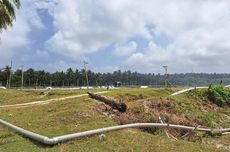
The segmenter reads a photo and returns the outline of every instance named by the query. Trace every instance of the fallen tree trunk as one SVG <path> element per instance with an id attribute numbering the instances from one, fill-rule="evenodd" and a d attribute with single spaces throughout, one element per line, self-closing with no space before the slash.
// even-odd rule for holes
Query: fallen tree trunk
<path id="1" fill-rule="evenodd" d="M 125 112 L 127 109 L 127 105 L 124 103 L 118 103 L 113 100 L 108 98 L 104 96 L 99 95 L 88 92 L 87 92 L 90 98 L 95 99 L 104 103 L 107 105 L 108 105 L 113 109 L 115 109 L 119 111 L 120 112 Z"/>

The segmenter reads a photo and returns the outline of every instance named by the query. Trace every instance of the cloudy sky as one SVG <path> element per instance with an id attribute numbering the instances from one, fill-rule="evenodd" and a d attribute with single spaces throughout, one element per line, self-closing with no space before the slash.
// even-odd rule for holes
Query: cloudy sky
<path id="1" fill-rule="evenodd" d="M 22 0 L 22 7 L 17 13 L 17 19 L 13 27 L 8 29 L 0 34 L 0 68 L 10 63 L 12 59 L 15 69 L 23 65 L 27 68 L 44 69 L 51 71 L 64 70 L 69 67 L 76 68 L 82 68 L 82 61 L 86 59 L 89 63 L 89 68 L 94 71 L 107 72 L 111 72 L 118 69 L 125 70 L 129 69 L 133 71 L 163 73 L 162 65 L 169 65 L 169 73 L 188 72 L 207 72 L 230 73 L 230 0 L 125 0 Z"/>

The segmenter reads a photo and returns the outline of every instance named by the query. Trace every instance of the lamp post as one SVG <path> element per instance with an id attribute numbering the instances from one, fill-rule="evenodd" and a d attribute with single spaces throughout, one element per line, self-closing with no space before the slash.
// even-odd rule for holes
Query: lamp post
<path id="1" fill-rule="evenodd" d="M 165 66 L 162 67 L 165 69 L 165 87 L 167 87 L 167 78 L 168 66 L 165 65 Z"/>
<path id="2" fill-rule="evenodd" d="M 87 86 L 87 90 L 89 88 L 89 84 L 87 70 L 87 66 L 88 62 L 84 61 L 83 62 L 83 63 L 85 71 L 86 78 Z"/>
<path id="3" fill-rule="evenodd" d="M 12 60 L 11 60 L 10 73 L 9 82 L 8 86 L 9 85 L 8 87 L 10 88 L 11 86 L 12 74 Z"/>
<path id="4" fill-rule="evenodd" d="M 24 85 L 24 73 L 23 68 L 24 66 L 22 64 L 21 69 L 21 89 L 23 89 Z"/>

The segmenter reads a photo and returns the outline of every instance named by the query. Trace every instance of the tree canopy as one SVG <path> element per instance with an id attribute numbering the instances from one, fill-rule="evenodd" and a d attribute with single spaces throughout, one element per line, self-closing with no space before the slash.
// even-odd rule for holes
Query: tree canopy
<path id="1" fill-rule="evenodd" d="M 15 9 L 18 9 L 20 6 L 20 0 L 0 0 L 0 32 L 2 29 L 6 29 L 8 26 L 12 26 L 13 25 L 13 21 L 17 18 L 16 17 Z"/>
<path id="2" fill-rule="evenodd" d="M 39 87 L 52 86 L 56 87 L 69 86 L 85 86 L 87 85 L 85 76 L 86 72 L 84 69 L 74 69 L 70 68 L 65 71 L 57 71 L 52 73 L 44 70 L 37 70 L 30 68 L 24 71 L 24 87 Z M 160 74 L 148 73 L 141 73 L 129 71 L 124 71 L 118 70 L 111 73 L 105 73 L 95 72 L 88 70 L 87 72 L 89 80 L 89 86 L 103 86 L 112 85 L 116 82 L 121 82 L 122 86 L 131 86 L 148 85 L 156 87 L 164 86 L 165 82 L 165 75 Z M 179 74 L 168 74 L 167 78 L 170 85 L 175 86 L 206 86 L 212 84 L 220 84 L 221 81 L 226 85 L 230 84 L 230 74 L 218 74 L 214 73 L 210 74 L 204 73 L 183 73 Z M 10 78 L 10 67 L 6 66 L 5 68 L 0 68 L 0 82 L 0 86 L 4 86 L 8 87 Z M 11 84 L 12 87 L 21 87 L 21 79 L 22 73 L 21 69 L 17 69 L 12 71 L 12 75 Z"/>

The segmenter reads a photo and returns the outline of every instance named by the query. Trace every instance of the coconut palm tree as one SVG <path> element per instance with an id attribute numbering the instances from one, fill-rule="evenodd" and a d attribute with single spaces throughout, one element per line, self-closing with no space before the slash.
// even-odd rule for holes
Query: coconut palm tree
<path id="1" fill-rule="evenodd" d="M 20 6 L 20 0 L 0 0 L 0 32 L 2 29 L 6 29 L 8 26 L 12 26 L 13 22 L 14 21 L 16 17 L 15 13 L 15 9 L 19 8 Z"/>

